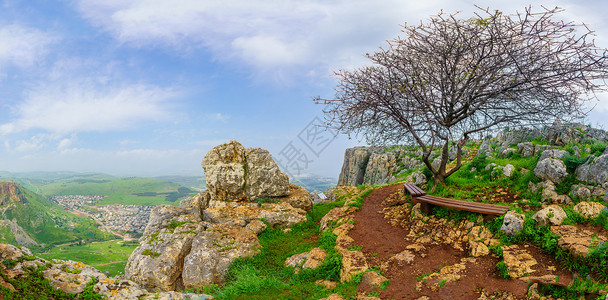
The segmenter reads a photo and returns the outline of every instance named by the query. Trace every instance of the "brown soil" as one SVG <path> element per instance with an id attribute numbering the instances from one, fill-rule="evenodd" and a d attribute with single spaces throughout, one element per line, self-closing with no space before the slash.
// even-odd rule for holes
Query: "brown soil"
<path id="1" fill-rule="evenodd" d="M 478 299 L 483 291 L 490 295 L 496 293 L 509 292 L 519 299 L 525 298 L 528 284 L 522 280 L 506 280 L 499 276 L 496 265 L 500 258 L 491 255 L 483 256 L 476 259 L 475 263 L 468 263 L 466 269 L 460 273 L 461 277 L 458 281 L 445 282 L 443 286 L 434 291 L 428 288 L 425 284 L 421 285 L 420 291 L 416 290 L 416 285 L 424 276 L 437 271 L 446 266 L 458 263 L 464 258 L 469 257 L 468 252 L 461 251 L 444 244 L 423 244 L 426 248 L 422 253 L 417 253 L 413 263 L 402 265 L 389 264 L 384 275 L 391 281 L 386 290 L 380 292 L 380 298 L 385 299 L 417 299 L 423 296 L 427 296 L 431 299 Z M 408 245 L 414 244 L 413 240 L 407 237 L 409 229 L 391 226 L 384 218 L 382 202 L 385 198 L 401 189 L 403 185 L 393 185 L 374 190 L 365 200 L 360 211 L 356 212 L 354 217 L 355 227 L 348 235 L 354 239 L 356 245 L 361 246 L 370 267 L 378 267 L 392 256 L 405 250 Z M 540 276 L 549 274 L 558 275 L 560 283 L 568 283 L 572 277 L 571 273 L 562 269 L 557 261 L 551 256 L 534 246 L 524 246 L 537 259 L 538 265 L 534 266 L 534 276 Z M 358 288 L 358 292 L 366 294 L 372 291 L 361 283 Z"/>

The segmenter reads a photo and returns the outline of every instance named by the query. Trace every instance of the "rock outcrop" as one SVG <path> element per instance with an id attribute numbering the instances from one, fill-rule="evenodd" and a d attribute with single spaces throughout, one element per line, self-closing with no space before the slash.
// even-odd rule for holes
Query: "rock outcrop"
<path id="1" fill-rule="evenodd" d="M 202 164 L 205 174 L 206 184 L 211 200 L 226 201 L 252 201 L 258 198 L 287 196 L 289 192 L 289 177 L 282 172 L 267 150 L 259 148 L 245 148 L 238 142 L 233 140 L 228 143 L 214 147 L 204 157 Z"/>
<path id="2" fill-rule="evenodd" d="M 561 160 L 553 158 L 546 158 L 538 163 L 534 170 L 534 174 L 539 178 L 545 180 L 549 180 L 555 183 L 560 183 L 563 179 L 567 177 L 568 175 L 565 164 Z"/>
<path id="3" fill-rule="evenodd" d="M 197 196 L 183 200 L 178 207 L 164 205 L 154 208 L 139 245 L 133 252 L 127 263 L 125 274 L 127 278 L 152 291 L 170 291 L 183 288 L 198 289 L 211 284 L 222 284 L 229 265 L 237 258 L 252 256 L 260 252 L 260 246 L 257 236 L 269 226 L 285 228 L 300 223 L 306 222 L 306 213 L 312 209 L 312 200 L 308 192 L 303 188 L 289 183 L 287 175 L 281 172 L 267 150 L 256 148 L 245 148 L 235 140 L 225 144 L 216 146 L 205 155 L 202 164 L 205 171 L 208 189 Z"/>
<path id="4" fill-rule="evenodd" d="M 0 181 L 0 206 L 6 204 L 10 201 L 15 201 L 21 203 L 29 203 L 25 197 L 21 192 L 18 187 L 16 183 L 12 181 Z"/>
<path id="5" fill-rule="evenodd" d="M 578 180 L 585 181 L 598 184 L 603 185 L 608 182 L 608 154 L 603 154 L 598 157 L 589 159 L 587 162 L 580 166 L 576 170 L 576 175 Z"/>

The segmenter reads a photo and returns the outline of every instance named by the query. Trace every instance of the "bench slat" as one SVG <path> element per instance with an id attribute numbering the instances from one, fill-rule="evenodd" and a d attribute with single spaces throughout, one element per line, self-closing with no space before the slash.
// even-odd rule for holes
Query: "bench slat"
<path id="1" fill-rule="evenodd" d="M 492 208 L 503 209 L 507 209 L 508 211 L 508 207 L 500 205 L 489 204 L 487 203 L 476 202 L 461 200 L 446 198 L 439 197 L 430 195 L 425 195 L 417 198 L 419 199 L 423 197 L 426 199 L 432 199 L 438 201 L 453 203 L 460 204 L 465 204 L 477 206 L 482 207 Z"/>
<path id="2" fill-rule="evenodd" d="M 431 204 L 455 209 L 464 210 L 480 213 L 501 215 L 507 212 L 509 208 L 504 206 L 496 205 L 474 202 L 443 198 L 439 197 L 431 196 L 426 195 L 426 196 L 417 197 L 416 200 L 425 202 Z"/>
<path id="3" fill-rule="evenodd" d="M 404 187 L 408 193 L 409 193 L 413 196 L 421 196 L 426 194 L 426 192 L 414 184 L 404 184 Z"/>

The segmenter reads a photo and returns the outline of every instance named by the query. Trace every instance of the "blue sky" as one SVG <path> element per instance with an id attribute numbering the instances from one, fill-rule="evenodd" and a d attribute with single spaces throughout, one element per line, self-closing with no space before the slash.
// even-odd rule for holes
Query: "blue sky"
<path id="1" fill-rule="evenodd" d="M 332 97 L 335 84 L 331 70 L 357 67 L 366 63 L 362 55 L 385 45 L 385 41 L 397 36 L 403 23 L 417 23 L 440 11 L 462 11 L 464 16 L 476 11 L 471 1 L 412 1 L 396 0 L 362 1 L 176 0 L 28 0 L 0 0 L 0 171 L 62 171 L 103 172 L 121 176 L 194 175 L 203 173 L 199 164 L 207 150 L 218 144 L 235 138 L 246 147 L 268 148 L 275 158 L 286 157 L 287 149 L 303 158 L 295 171 L 338 177 L 345 148 L 363 143 L 343 136 L 328 141 L 329 134 L 308 149 L 302 136 L 316 117 L 322 117 L 321 108 L 310 99 L 315 96 Z M 597 32 L 597 45 L 608 48 L 608 23 L 603 16 L 608 5 L 601 1 L 552 1 L 551 4 L 566 8 L 563 19 L 584 22 Z M 590 116 L 588 123 L 607 127 L 608 97 L 601 95 L 601 99 Z M 541 2 L 510 1 L 494 1 L 491 7 L 511 13 L 533 3 L 538 8 Z"/>

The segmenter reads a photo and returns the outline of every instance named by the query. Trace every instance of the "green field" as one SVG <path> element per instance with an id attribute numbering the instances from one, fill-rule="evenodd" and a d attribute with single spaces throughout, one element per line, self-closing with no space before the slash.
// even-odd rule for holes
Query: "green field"
<path id="1" fill-rule="evenodd" d="M 178 205 L 180 200 L 188 196 L 196 195 L 196 191 L 178 184 L 159 179 L 130 177 L 132 178 L 121 178 L 94 176 L 86 174 L 82 175 L 74 174 L 76 175 L 45 181 L 37 181 L 31 180 L 30 183 L 37 192 L 45 197 L 56 195 L 102 195 L 106 197 L 97 205 L 116 204 L 147 205 L 159 205 L 163 204 Z"/>
<path id="2" fill-rule="evenodd" d="M 90 265 L 103 272 L 110 274 L 110 276 L 115 276 L 124 273 L 126 262 L 132 252 L 138 245 L 137 241 L 131 242 L 124 242 L 121 240 L 111 240 L 109 241 L 88 243 L 83 245 L 70 245 L 54 247 L 46 253 L 39 254 L 39 256 L 48 259 L 59 259 L 64 260 L 68 259 L 81 262 Z"/>

